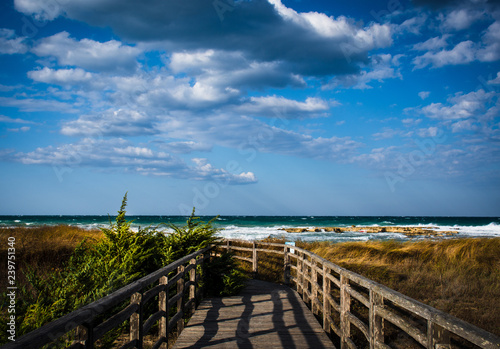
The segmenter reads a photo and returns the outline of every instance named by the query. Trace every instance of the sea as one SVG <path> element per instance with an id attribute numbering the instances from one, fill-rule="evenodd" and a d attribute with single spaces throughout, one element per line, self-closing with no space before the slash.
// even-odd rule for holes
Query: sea
<path id="1" fill-rule="evenodd" d="M 379 216 L 276 216 L 200 216 L 203 221 L 214 219 L 213 225 L 220 230 L 218 233 L 220 237 L 232 239 L 255 240 L 271 237 L 283 238 L 289 241 L 330 241 L 335 242 L 381 240 L 397 240 L 402 241 L 420 239 L 427 239 L 430 237 L 408 237 L 399 233 L 366 233 L 355 227 L 370 226 L 382 226 L 429 227 L 437 231 L 458 230 L 458 234 L 446 238 L 469 237 L 500 237 L 500 217 L 457 217 Z M 41 225 L 68 225 L 81 227 L 86 229 L 107 228 L 114 221 L 115 217 L 111 216 L 50 215 L 46 216 L 36 215 L 21 215 L 19 216 L 0 216 L 0 227 L 31 227 Z M 184 216 L 127 216 L 127 220 L 132 221 L 132 229 L 137 230 L 147 228 L 158 229 L 167 233 L 171 231 L 170 224 L 181 226 L 185 225 L 188 217 Z M 281 229 L 296 227 L 310 228 L 327 227 L 352 227 L 352 231 L 340 233 L 322 231 L 318 232 L 289 233 Z"/>

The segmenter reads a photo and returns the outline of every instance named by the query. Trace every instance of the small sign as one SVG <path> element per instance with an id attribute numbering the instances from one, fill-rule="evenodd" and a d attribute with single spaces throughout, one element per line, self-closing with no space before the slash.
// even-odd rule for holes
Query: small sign
<path id="1" fill-rule="evenodd" d="M 285 242 L 285 245 L 288 245 L 295 246 L 295 242 L 293 241 L 289 242 Z M 290 253 L 292 253 L 292 255 L 295 251 L 294 249 L 290 249 Z"/>

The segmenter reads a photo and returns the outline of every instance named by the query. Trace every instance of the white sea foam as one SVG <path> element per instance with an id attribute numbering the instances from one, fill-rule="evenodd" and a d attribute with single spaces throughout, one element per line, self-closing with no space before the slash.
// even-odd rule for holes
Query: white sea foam
<path id="1" fill-rule="evenodd" d="M 255 240 L 270 237 L 278 237 L 293 241 L 297 240 L 310 241 L 333 241 L 337 242 L 348 241 L 389 240 L 391 239 L 400 240 L 410 240 L 405 234 L 388 232 L 384 233 L 369 233 L 357 231 L 339 233 L 329 232 L 314 232 L 292 233 L 287 232 L 280 229 L 293 227 L 289 226 L 261 227 L 258 226 L 246 227 L 231 225 L 226 227 L 218 234 L 222 237 L 230 239 Z M 428 224 L 400 225 L 406 227 L 413 227 L 426 228 L 437 231 L 458 231 L 458 234 L 449 237 L 500 237 L 500 224 L 493 223 L 483 226 L 441 226 L 432 223 Z M 425 239 L 425 236 L 415 236 L 410 239 Z M 309 229 L 317 227 L 311 226 L 303 228 Z M 380 225 L 371 225 L 375 227 Z"/>

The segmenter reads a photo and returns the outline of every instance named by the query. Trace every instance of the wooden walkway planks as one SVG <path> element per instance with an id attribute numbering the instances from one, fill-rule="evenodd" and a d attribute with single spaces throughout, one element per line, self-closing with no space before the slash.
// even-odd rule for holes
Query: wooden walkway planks
<path id="1" fill-rule="evenodd" d="M 312 348 L 316 349 L 336 348 L 324 332 L 320 325 L 295 291 L 285 286 L 257 280 L 249 280 L 246 288 L 237 296 L 231 297 L 207 299 L 202 302 L 175 344 L 174 349 L 189 348 L 284 348 L 290 349 L 297 348 Z"/>

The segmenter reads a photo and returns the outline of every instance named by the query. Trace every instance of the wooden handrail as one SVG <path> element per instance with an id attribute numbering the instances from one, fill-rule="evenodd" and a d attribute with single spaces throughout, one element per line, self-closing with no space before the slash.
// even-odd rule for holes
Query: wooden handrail
<path id="1" fill-rule="evenodd" d="M 366 338 L 370 348 L 390 348 L 384 341 L 385 320 L 394 325 L 428 349 L 444 349 L 451 348 L 450 335 L 464 339 L 480 348 L 487 349 L 500 349 L 500 338 L 495 335 L 446 313 L 415 300 L 376 282 L 339 266 L 303 248 L 278 243 L 250 242 L 242 240 L 227 240 L 220 248 L 231 250 L 236 258 L 251 263 L 253 275 L 258 273 L 258 253 L 279 253 L 283 255 L 283 282 L 293 284 L 306 303 L 310 304 L 311 311 L 317 315 L 322 314 L 324 330 L 329 334 L 339 336 L 341 348 L 356 348 L 352 338 L 351 325 L 356 327 Z M 366 322 L 351 312 L 351 304 L 354 299 L 367 309 L 368 317 Z M 414 318 L 421 321 L 419 328 L 413 322 L 398 313 L 407 312 Z M 334 289 L 340 297 L 339 304 L 332 295 Z M 341 322 L 335 323 L 332 316 L 335 312 Z M 251 258 L 237 254 L 242 252 L 251 253 Z M 269 247 L 277 247 L 280 249 L 269 249 Z"/>
<path id="2" fill-rule="evenodd" d="M 159 322 L 160 331 L 158 340 L 154 345 L 155 349 L 168 341 L 168 336 L 176 327 L 172 322 L 177 324 L 177 332 L 181 331 L 184 323 L 183 316 L 192 312 L 196 300 L 197 277 L 197 270 L 196 265 L 201 264 L 209 256 L 211 246 L 190 254 L 100 299 L 31 332 L 17 339 L 4 345 L 1 349 L 24 349 L 39 348 L 47 344 L 55 342 L 61 337 L 76 330 L 76 339 L 70 347 L 75 348 L 93 348 L 95 342 L 108 331 L 119 326 L 126 320 L 130 318 L 130 341 L 124 345 L 141 348 L 143 339 L 154 323 Z M 144 320 L 142 310 L 146 303 L 158 295 L 159 299 L 158 311 Z M 116 306 L 126 302 L 128 299 L 130 303 L 115 315 L 109 315 L 104 319 L 100 318 Z M 176 314 L 169 319 L 169 312 L 172 298 L 176 298 Z M 188 297 L 184 297 L 184 275 L 189 274 Z M 177 286 L 177 294 L 169 299 L 169 288 L 175 285 Z M 158 285 L 150 289 L 145 290 L 157 281 Z M 186 303 L 182 300 L 187 298 Z M 99 317 L 99 323 L 96 322 Z"/>

